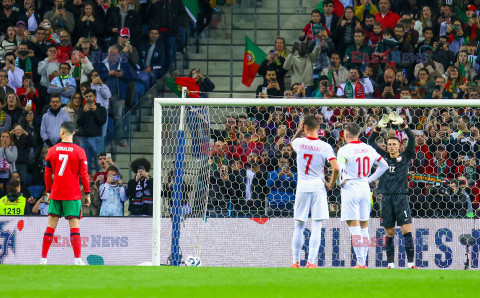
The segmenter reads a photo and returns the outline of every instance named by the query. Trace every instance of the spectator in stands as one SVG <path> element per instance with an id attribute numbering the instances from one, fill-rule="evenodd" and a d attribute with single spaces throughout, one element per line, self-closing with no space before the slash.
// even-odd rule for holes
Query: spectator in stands
<path id="1" fill-rule="evenodd" d="M 377 88 L 375 89 L 374 96 L 376 98 L 399 98 L 400 92 L 400 87 L 399 83 L 394 79 L 396 79 L 394 70 L 390 68 L 387 68 L 384 73 L 383 78 L 383 83 L 377 85 Z"/>
<path id="2" fill-rule="evenodd" d="M 339 18 L 337 15 L 333 14 L 334 5 L 334 1 L 332 0 L 325 0 L 323 3 L 323 11 L 325 11 L 321 14 L 320 21 L 330 32 L 333 32 L 337 25 L 339 20 Z"/>
<path id="3" fill-rule="evenodd" d="M 129 210 L 132 216 L 133 215 L 153 216 L 153 180 L 148 173 L 151 168 L 151 164 L 147 159 L 142 157 L 132 161 L 130 168 L 135 175 L 135 178 L 129 180 L 127 188 L 127 195 L 129 199 Z"/>
<path id="4" fill-rule="evenodd" d="M 66 62 L 66 61 L 70 59 L 70 54 L 73 49 L 73 46 L 72 46 L 70 34 L 66 30 L 62 30 L 59 34 L 60 44 L 57 44 L 57 58 L 60 63 Z"/>
<path id="5" fill-rule="evenodd" d="M 158 28 L 160 33 L 160 39 L 165 47 L 166 58 L 165 59 L 166 62 L 165 71 L 168 71 L 172 66 L 175 67 L 175 45 L 176 37 L 180 30 L 180 24 L 179 20 L 182 20 L 188 15 L 182 1 L 174 0 L 167 2 L 163 2 L 159 0 L 154 0 L 150 2 L 147 11 L 147 16 L 149 19 L 150 28 Z"/>
<path id="6" fill-rule="evenodd" d="M 15 29 L 12 25 L 7 28 L 7 32 L 5 37 L 1 43 L 0 46 L 0 60 L 3 64 L 5 61 L 5 54 L 9 52 L 14 52 L 16 51 L 18 46 L 18 42 L 16 36 Z"/>
<path id="7" fill-rule="evenodd" d="M 40 80 L 41 85 L 45 88 L 49 88 L 50 84 L 54 77 L 58 76 L 58 72 L 59 70 L 60 64 L 57 59 L 57 50 L 55 44 L 51 44 L 47 46 L 47 58 L 46 58 L 38 64 L 38 73 L 41 77 L 41 82 Z"/>
<path id="8" fill-rule="evenodd" d="M 232 195 L 230 198 L 233 206 L 233 210 L 237 212 L 242 212 L 246 208 L 244 208 L 246 203 L 244 199 L 245 198 L 246 176 L 246 169 L 244 169 L 242 161 L 238 159 L 231 159 L 230 162 L 230 168 L 231 170 L 229 175 L 229 179 L 231 182 L 232 191 Z"/>
<path id="9" fill-rule="evenodd" d="M 297 173 L 291 171 L 289 161 L 283 157 L 278 160 L 278 166 L 276 170 L 272 171 L 268 174 L 267 186 L 270 188 L 270 192 L 268 195 L 268 199 L 270 204 L 274 203 L 275 204 L 287 205 L 287 209 L 293 208 L 292 204 L 294 200 L 294 195 L 297 182 Z"/>
<path id="10" fill-rule="evenodd" d="M 348 98 L 369 98 L 373 95 L 374 89 L 372 84 L 369 78 L 364 78 L 363 83 L 359 80 L 359 70 L 355 68 L 351 68 L 349 72 L 349 79 L 345 84 L 340 85 L 337 91 L 337 96 L 345 96 Z"/>
<path id="11" fill-rule="evenodd" d="M 433 35 L 433 29 L 432 29 L 435 25 L 435 23 L 432 10 L 430 6 L 423 6 L 421 10 L 421 15 L 419 19 L 415 21 L 414 29 L 419 33 L 419 41 L 420 43 L 424 41 L 425 37 L 425 32 L 426 32 L 428 28 L 430 30 L 432 37 Z"/>
<path id="12" fill-rule="evenodd" d="M 0 198 L 0 207 L 2 207 L 8 202 L 9 206 L 14 206 L 16 210 L 14 214 L 7 213 L 3 215 L 30 215 L 31 211 L 26 207 L 27 199 L 20 193 L 20 183 L 15 180 L 12 181 L 8 181 L 8 185 L 6 182 L 2 185 L 6 185 L 6 189 L 7 191 L 6 195 Z M 3 1 L 5 4 L 5 0 Z"/>
<path id="13" fill-rule="evenodd" d="M 45 145 L 50 147 L 56 144 L 60 141 L 60 127 L 62 123 L 67 121 L 71 121 L 70 117 L 61 107 L 61 99 L 59 93 L 55 93 L 50 96 L 50 107 L 46 113 L 42 117 L 41 125 L 41 129 L 40 133 Z"/>
<path id="14" fill-rule="evenodd" d="M 19 12 L 14 10 L 13 7 L 13 0 L 3 0 L 2 3 L 2 9 L 0 9 L 0 32 L 1 34 L 5 34 L 9 26 L 14 26 L 18 20 L 20 16 Z"/>
<path id="15" fill-rule="evenodd" d="M 76 130 L 78 127 L 77 119 L 78 113 L 78 112 L 84 108 L 84 100 L 81 93 L 80 92 L 76 92 L 72 97 L 67 105 L 62 108 L 63 110 L 69 114 L 71 121 L 71 122 L 75 123 Z"/>
<path id="16" fill-rule="evenodd" d="M 24 110 L 21 108 L 19 99 L 17 95 L 13 93 L 9 93 L 11 94 L 7 94 L 7 98 L 6 102 L 7 104 L 3 109 L 3 111 L 9 115 L 11 119 L 12 126 L 16 125 L 19 121 L 25 114 Z"/>
<path id="17" fill-rule="evenodd" d="M 10 175 L 12 172 L 16 172 L 16 167 L 15 163 L 17 159 L 18 155 L 17 147 L 15 145 L 12 140 L 9 132 L 5 131 L 0 134 L 0 188 L 4 189 L 6 184 L 10 179 Z"/>
<path id="18" fill-rule="evenodd" d="M 433 49 L 428 46 L 427 46 L 420 50 L 421 54 L 423 51 L 424 57 L 427 61 L 422 63 L 422 62 L 416 64 L 414 70 L 414 74 L 415 78 L 419 78 L 419 71 L 422 69 L 426 69 L 428 74 L 429 78 L 433 80 L 437 80 L 435 79 L 444 75 L 444 70 L 443 65 L 433 60 Z"/>
<path id="19" fill-rule="evenodd" d="M 361 24 L 355 16 L 354 11 L 352 7 L 346 7 L 337 25 L 333 34 L 333 39 L 335 43 L 337 50 L 342 56 L 342 60 L 345 53 L 346 49 L 354 43 L 354 32 L 358 29 L 362 30 Z"/>
<path id="20" fill-rule="evenodd" d="M 86 2 L 83 6 L 80 17 L 76 20 L 75 27 L 75 32 L 76 40 L 81 37 L 85 37 L 89 38 L 102 36 L 104 31 L 104 24 L 102 18 L 96 18 L 95 11 L 95 7 L 92 3 Z"/>
<path id="21" fill-rule="evenodd" d="M 35 145 L 31 136 L 23 129 L 21 125 L 17 124 L 14 128 L 10 133 L 14 143 L 17 147 L 18 155 L 15 165 L 16 165 L 16 170 L 23 181 L 27 178 L 27 166 L 33 163 L 29 156 Z"/>
<path id="22" fill-rule="evenodd" d="M 336 94 L 332 91 L 333 89 L 333 84 L 331 90 L 330 89 L 328 77 L 324 75 L 323 75 L 319 77 L 318 82 L 318 89 L 314 90 L 312 93 L 312 98 L 329 98 L 335 95 Z"/>
<path id="23" fill-rule="evenodd" d="M 320 22 L 321 18 L 321 14 L 319 10 L 315 9 L 311 12 L 311 19 L 309 23 L 305 26 L 300 35 L 299 40 L 301 41 L 305 41 L 306 39 L 307 43 L 309 43 L 317 37 L 320 32 L 324 28 L 328 30 L 325 25 L 324 25 Z"/>
<path id="24" fill-rule="evenodd" d="M 455 53 L 451 52 L 449 48 L 449 38 L 444 35 L 440 36 L 440 37 L 438 42 L 434 42 L 434 47 L 433 45 L 434 50 L 433 59 L 437 62 L 441 63 L 443 65 L 444 69 L 447 69 L 452 61 L 455 61 Z"/>
<path id="25" fill-rule="evenodd" d="M 462 50 L 458 53 L 457 58 L 457 62 L 453 65 L 460 70 L 460 76 L 464 78 L 468 81 L 473 81 L 473 79 L 477 74 L 475 70 L 471 61 L 468 61 L 468 55 L 467 51 L 463 50 Z"/>
<path id="26" fill-rule="evenodd" d="M 24 71 L 18 67 L 17 67 L 15 62 L 16 58 L 14 53 L 10 52 L 9 52 L 5 54 L 5 70 L 7 71 L 8 77 L 8 86 L 9 86 L 16 92 L 17 88 L 22 86 L 22 80 L 24 73 Z"/>
<path id="27" fill-rule="evenodd" d="M 226 165 L 219 165 L 217 169 L 210 171 L 210 181 L 209 198 L 208 209 L 212 209 L 217 210 L 227 209 L 230 202 L 230 198 L 234 196 L 234 193 L 232 187 L 232 181 L 230 181 L 230 168 Z"/>
<path id="28" fill-rule="evenodd" d="M 391 5 L 390 4 L 389 0 L 380 0 L 379 3 L 379 11 L 375 16 L 377 21 L 381 23 L 382 23 L 382 28 L 384 29 L 389 28 L 393 29 L 397 23 L 400 19 L 400 16 L 396 13 L 390 10 Z"/>
<path id="29" fill-rule="evenodd" d="M 375 16 L 378 12 L 378 10 L 377 6 L 372 3 L 372 0 L 360 0 L 361 4 L 356 6 L 355 9 L 355 16 L 361 21 L 363 21 L 367 16 L 371 15 Z"/>
<path id="30" fill-rule="evenodd" d="M 124 202 L 128 199 L 126 195 L 125 189 L 122 185 L 121 181 L 121 177 L 118 170 L 115 166 L 111 166 L 107 168 L 107 178 L 106 183 L 101 184 L 99 188 L 99 197 L 102 201 L 99 216 L 124 216 Z"/>
<path id="31" fill-rule="evenodd" d="M 112 94 L 111 98 L 110 98 L 114 123 L 116 126 L 120 121 L 125 103 L 127 83 L 133 81 L 133 75 L 127 62 L 122 61 L 119 55 L 119 49 L 115 46 L 110 46 L 108 53 L 108 57 L 103 62 L 99 64 L 98 69 L 101 79 L 109 88 Z M 114 132 L 119 140 L 121 131 L 118 129 Z M 121 141 L 119 146 L 126 146 L 126 141 Z"/>
<path id="32" fill-rule="evenodd" d="M 101 169 L 102 170 L 94 174 L 94 181 L 97 186 L 98 187 L 107 181 L 107 169 L 111 166 L 115 166 L 115 164 L 113 161 L 110 153 L 101 152 L 98 155 L 97 161 Z"/>
<path id="33" fill-rule="evenodd" d="M 71 68 L 70 64 L 66 62 L 60 64 L 59 72 L 58 76 L 54 77 L 49 86 L 48 91 L 49 94 L 57 94 L 57 93 L 61 95 L 61 100 L 63 106 L 69 103 L 71 97 L 75 92 L 77 87 L 75 79 L 69 75 Z"/>
<path id="34" fill-rule="evenodd" d="M 24 75 L 22 82 L 22 87 L 18 88 L 16 93 L 19 98 L 21 106 L 23 107 L 27 105 L 31 106 L 34 112 L 36 111 L 38 105 L 42 106 L 41 105 L 39 98 L 39 94 L 37 89 L 35 89 L 34 82 L 33 84 L 32 77 L 29 75 Z"/>
<path id="35" fill-rule="evenodd" d="M 35 8 L 34 0 L 24 0 L 23 15 L 21 9 L 20 12 L 19 20 L 24 22 L 25 26 L 26 24 L 25 30 L 26 30 L 30 32 L 35 32 L 38 27 L 38 25 L 42 19 L 41 16 Z"/>
<path id="36" fill-rule="evenodd" d="M 258 86 L 256 90 L 256 93 L 259 98 L 261 96 L 266 98 L 271 97 L 276 97 L 278 98 L 283 96 L 283 92 L 279 83 L 277 79 L 276 72 L 274 69 L 267 69 L 266 73 L 264 77 L 264 83 Z M 267 91 L 266 93 L 264 92 Z"/>
<path id="37" fill-rule="evenodd" d="M 197 69 L 192 69 L 190 72 L 190 77 L 192 77 L 197 83 L 200 88 L 200 97 L 204 98 L 208 98 L 208 93 L 213 91 L 215 89 L 215 85 L 209 78 L 202 74 L 199 68 L 195 68 Z"/>
<path id="38" fill-rule="evenodd" d="M 142 69 L 145 73 L 147 73 L 150 79 L 147 89 L 151 86 L 155 85 L 158 79 L 160 79 L 166 71 L 165 68 L 165 50 L 159 37 L 159 33 L 158 28 L 151 28 L 148 35 L 148 41 L 142 42 L 140 46 L 140 53 Z"/>
<path id="39" fill-rule="evenodd" d="M 3 69 L 0 69 L 0 106 L 2 106 L 3 107 L 6 103 L 6 95 L 10 93 L 15 93 L 15 90 L 11 88 L 8 84 L 9 81 L 7 71 Z"/>
<path id="40" fill-rule="evenodd" d="M 98 154 L 97 149 L 97 143 L 103 143 L 102 132 L 102 127 L 105 123 L 107 118 L 106 109 L 100 104 L 95 102 L 95 91 L 88 89 L 84 94 L 86 102 L 84 108 L 79 110 L 77 118 L 77 124 L 79 129 L 77 135 L 79 136 L 82 143 L 82 148 L 85 150 L 90 170 L 96 168 L 97 172 L 100 168 L 95 162 L 95 158 Z"/>
<path id="41" fill-rule="evenodd" d="M 449 25 L 446 32 L 450 42 L 449 47 L 450 51 L 456 54 L 458 53 L 461 47 L 465 44 L 466 44 L 467 38 L 466 30 L 460 20 L 456 20 L 451 24 Z"/>
<path id="42" fill-rule="evenodd" d="M 445 3 L 441 6 L 440 11 L 440 15 L 438 19 L 438 22 L 437 26 L 439 26 L 439 35 L 442 36 L 447 34 L 447 31 L 450 24 L 451 26 L 452 21 L 451 6 Z"/>
<path id="43" fill-rule="evenodd" d="M 49 19 L 51 22 L 52 28 L 57 31 L 61 29 L 68 31 L 70 33 L 74 31 L 75 25 L 75 20 L 73 14 L 66 9 L 64 0 L 55 0 L 55 4 L 54 8 L 50 11 L 46 12 L 43 17 L 45 19 Z"/>
<path id="44" fill-rule="evenodd" d="M 306 42 L 299 43 L 295 44 L 293 48 L 291 53 L 287 56 L 284 66 L 285 71 L 291 70 L 291 82 L 303 82 L 306 87 L 306 93 L 307 97 L 309 97 L 314 88 L 313 79 L 313 64 L 317 59 L 320 54 L 321 50 L 320 46 L 315 45 L 314 51 L 308 54 L 308 48 Z M 282 96 L 283 95 L 283 91 L 281 91 Z"/>
<path id="45" fill-rule="evenodd" d="M 420 35 L 419 39 L 421 39 L 416 48 L 416 52 L 418 52 L 422 53 L 422 48 L 425 47 L 431 47 L 433 53 L 434 37 L 433 29 L 428 27 L 423 30 L 423 35 Z"/>
<path id="46" fill-rule="evenodd" d="M 285 62 L 285 58 L 284 54 L 288 56 L 289 51 L 287 51 L 285 47 L 283 38 L 277 38 L 275 44 L 275 49 L 270 51 L 267 55 L 267 57 L 261 64 L 258 70 L 258 74 L 262 75 L 264 78 L 264 84 L 267 83 L 266 72 L 274 70 L 276 75 L 276 78 L 279 84 L 281 90 L 285 90 L 285 76 L 287 72 L 283 67 Z"/>
<path id="47" fill-rule="evenodd" d="M 92 71 L 94 69 L 92 64 L 88 57 L 83 54 L 78 48 L 72 50 L 71 59 L 65 62 L 70 64 L 70 71 L 69 75 L 75 80 L 77 86 L 84 82 L 87 82 L 89 75 Z"/>
<path id="48" fill-rule="evenodd" d="M 29 153 L 29 157 L 34 160 L 38 156 L 43 145 L 42 140 L 40 136 L 40 124 L 38 121 L 34 121 L 35 113 L 31 107 L 25 106 L 25 116 L 20 120 L 20 124 L 24 130 L 28 133 L 32 140 L 33 146 L 33 150 Z M 31 164 L 35 163 L 33 160 Z"/>
<path id="49" fill-rule="evenodd" d="M 43 194 L 38 200 L 37 199 L 35 204 L 32 208 L 32 214 L 35 215 L 37 215 L 36 214 L 45 216 L 48 215 L 49 201 L 44 200 L 47 196 L 47 194 L 45 190 Z"/>
<path id="50" fill-rule="evenodd" d="M 413 78 L 413 68 L 410 61 L 402 61 L 404 57 L 408 54 L 414 54 L 414 48 L 409 40 L 405 39 L 405 29 L 403 25 L 399 23 L 399 24 L 395 25 L 394 30 L 395 38 L 398 43 L 398 47 L 395 53 L 400 55 L 400 61 L 394 61 L 397 68 L 400 69 L 405 69 L 407 79 L 408 78 Z"/>
<path id="51" fill-rule="evenodd" d="M 99 40 L 95 37 L 90 38 L 82 37 L 81 37 L 78 42 L 77 41 L 76 47 L 80 49 L 84 56 L 89 57 L 89 59 L 95 67 L 100 61 L 96 61 L 98 60 L 96 55 L 92 55 L 91 56 L 92 52 L 96 52 L 100 50 L 97 43 L 98 41 Z M 91 60 L 94 59 L 94 61 Z"/>
<path id="52" fill-rule="evenodd" d="M 46 32 L 45 28 L 41 27 L 37 27 L 36 31 L 34 31 L 34 35 L 31 40 L 28 41 L 28 47 L 34 51 L 35 56 L 36 56 L 38 61 L 40 61 L 47 57 L 47 53 L 48 45 L 52 43 L 47 42 L 46 37 Z"/>
<path id="53" fill-rule="evenodd" d="M 372 52 L 372 48 L 364 43 L 365 34 L 363 30 L 356 29 L 354 35 L 354 44 L 350 46 L 346 49 L 344 60 L 344 64 L 347 69 L 355 68 L 359 69 L 366 61 L 370 60 Z"/>
<path id="54" fill-rule="evenodd" d="M 37 70 L 38 70 L 38 61 L 33 50 L 29 49 L 28 43 L 21 43 L 18 48 L 18 50 L 14 53 L 17 57 L 15 61 L 16 66 L 24 71 L 24 74 L 31 76 L 34 80 L 38 80 L 39 78 Z"/>
<path id="55" fill-rule="evenodd" d="M 318 35 L 317 40 L 319 40 L 319 45 L 321 49 L 320 55 L 314 63 L 313 68 L 314 78 L 318 77 L 318 74 L 325 68 L 329 68 L 330 64 L 329 56 L 335 51 L 335 46 L 332 40 L 328 35 L 326 30 L 321 30 Z"/>

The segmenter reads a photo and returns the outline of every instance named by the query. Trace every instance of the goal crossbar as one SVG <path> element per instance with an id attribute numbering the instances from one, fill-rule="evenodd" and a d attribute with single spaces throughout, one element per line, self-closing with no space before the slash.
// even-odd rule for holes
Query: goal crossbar
<path id="1" fill-rule="evenodd" d="M 252 98 L 163 98 L 155 98 L 155 102 L 163 106 L 215 106 L 335 106 L 339 107 L 344 106 L 348 107 L 352 106 L 363 107 L 399 107 L 397 106 L 410 107 L 480 107 L 480 99 L 359 99 L 341 98 L 319 99 L 314 98 L 288 99 L 274 99 L 270 98 L 266 99 Z"/>

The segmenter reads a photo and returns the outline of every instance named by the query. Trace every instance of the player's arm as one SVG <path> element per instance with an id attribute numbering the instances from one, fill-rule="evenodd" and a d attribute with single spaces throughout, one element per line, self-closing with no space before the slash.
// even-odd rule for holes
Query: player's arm
<path id="1" fill-rule="evenodd" d="M 377 145 L 376 140 L 378 138 L 379 134 L 383 128 L 385 128 L 390 121 L 389 115 L 385 114 L 379 122 L 377 126 L 374 128 L 367 141 L 367 143 L 371 146 L 379 153 L 384 157 L 387 153 L 384 151 Z"/>
<path id="2" fill-rule="evenodd" d="M 80 161 L 79 159 L 80 165 L 80 177 L 82 185 L 84 190 L 85 196 L 85 206 L 89 206 L 91 202 L 90 197 L 90 181 L 88 173 L 88 164 L 85 151 L 83 149 L 80 153 Z"/>
<path id="3" fill-rule="evenodd" d="M 345 181 L 341 182 L 342 176 L 340 173 L 342 173 L 346 166 L 346 162 L 347 160 L 343 153 L 341 148 L 338 152 L 337 157 L 337 162 L 339 166 L 339 170 L 339 174 L 336 181 L 337 185 L 341 187 Z"/>
<path id="4" fill-rule="evenodd" d="M 408 126 L 408 124 L 404 122 L 402 117 L 399 116 L 396 112 L 392 112 L 389 116 L 393 124 L 397 125 L 401 128 L 400 129 L 404 130 L 408 137 L 408 140 L 406 149 L 406 153 L 412 156 L 415 154 L 415 145 L 416 139 L 415 141 L 415 136 L 411 130 Z"/>
<path id="5" fill-rule="evenodd" d="M 339 175 L 340 168 L 336 158 L 332 159 L 330 159 L 329 162 L 332 168 L 332 174 L 329 182 L 326 182 L 326 186 L 328 190 L 330 190 L 334 188 L 336 182 Z"/>
<path id="6" fill-rule="evenodd" d="M 51 163 L 51 155 L 50 151 L 49 151 L 46 157 L 46 160 L 44 174 L 45 185 L 47 194 L 47 199 L 51 191 L 53 183 L 53 179 L 52 177 L 53 171 Z"/>
<path id="7" fill-rule="evenodd" d="M 300 121 L 298 125 L 297 130 L 291 141 L 291 142 L 302 135 L 303 131 L 303 121 Z"/>
<path id="8" fill-rule="evenodd" d="M 368 178 L 368 183 L 375 181 L 386 172 L 388 168 L 388 164 L 383 157 L 380 156 L 374 163 L 375 164 L 377 164 L 377 168 L 373 174 L 369 177 Z"/>

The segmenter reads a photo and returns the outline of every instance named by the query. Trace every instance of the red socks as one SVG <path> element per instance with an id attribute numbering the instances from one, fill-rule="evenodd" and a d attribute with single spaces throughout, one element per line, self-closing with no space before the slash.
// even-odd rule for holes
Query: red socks
<path id="1" fill-rule="evenodd" d="M 81 258 L 81 241 L 79 228 L 71 228 L 70 239 L 71 243 L 74 253 L 74 257 L 77 258 Z"/>
<path id="2" fill-rule="evenodd" d="M 44 234 L 42 248 L 42 258 L 47 258 L 47 256 L 51 243 L 53 242 L 55 229 L 48 227 L 47 227 L 45 232 Z"/>

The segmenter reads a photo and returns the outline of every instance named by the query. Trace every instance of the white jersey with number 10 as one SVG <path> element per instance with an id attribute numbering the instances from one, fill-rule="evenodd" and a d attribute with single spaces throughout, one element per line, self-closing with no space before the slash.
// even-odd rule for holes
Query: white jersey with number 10
<path id="1" fill-rule="evenodd" d="M 360 141 L 353 141 L 344 146 L 340 148 L 337 155 L 341 162 L 341 158 L 345 158 L 346 162 L 342 173 L 341 174 L 341 179 L 355 180 L 356 179 L 366 179 L 370 176 L 372 168 L 374 164 L 379 162 L 382 158 L 380 154 L 371 146 Z"/>
<path id="2" fill-rule="evenodd" d="M 324 168 L 326 160 L 330 161 L 336 159 L 333 149 L 329 144 L 317 138 L 312 138 L 307 137 L 303 138 L 298 138 L 292 141 L 292 146 L 297 154 L 297 169 L 298 175 L 297 192 L 314 192 L 322 190 L 325 190 L 324 177 Z"/>

